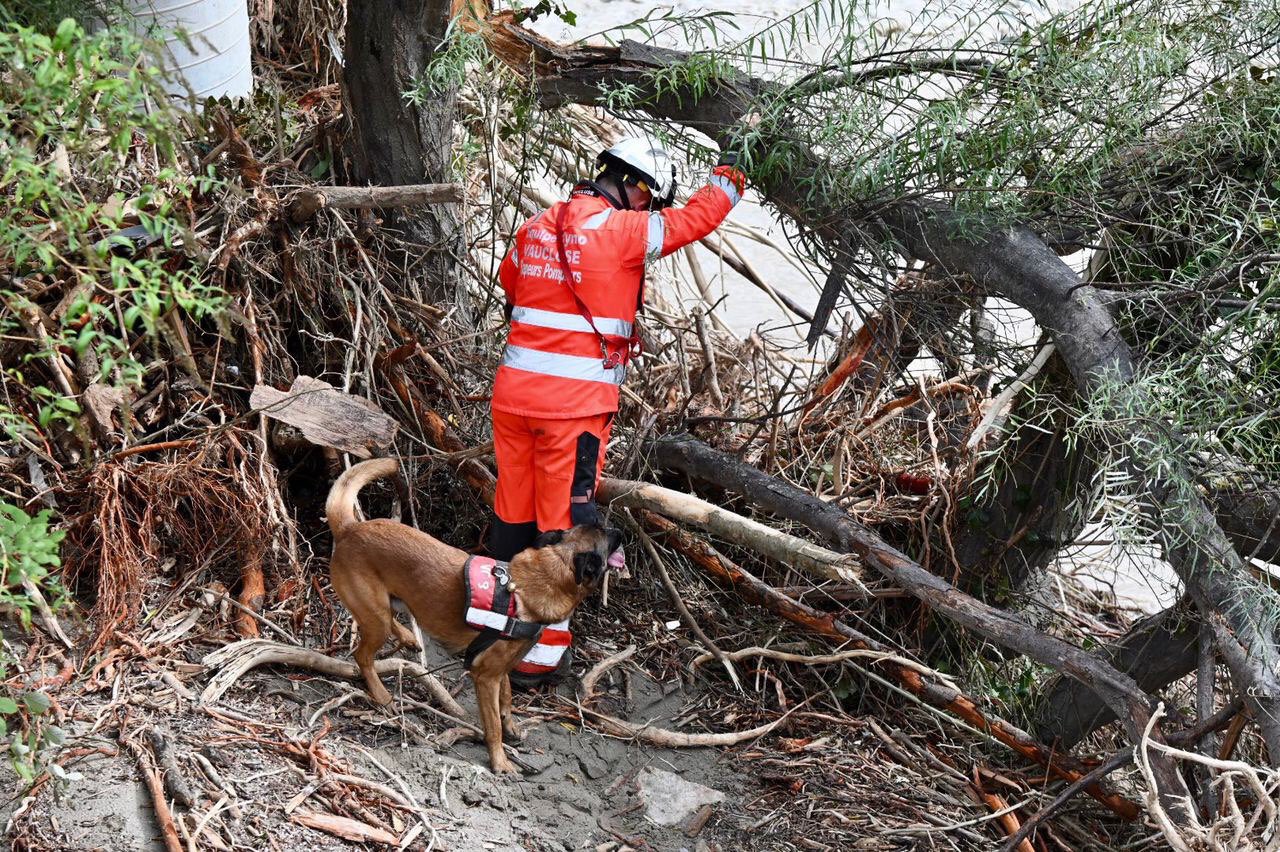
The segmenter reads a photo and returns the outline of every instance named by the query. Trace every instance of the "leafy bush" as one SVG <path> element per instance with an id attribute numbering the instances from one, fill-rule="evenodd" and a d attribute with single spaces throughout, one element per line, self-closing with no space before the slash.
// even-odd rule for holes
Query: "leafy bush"
<path id="1" fill-rule="evenodd" d="M 125 31 L 112 30 L 88 36 L 72 19 L 65 19 L 51 36 L 20 25 L 0 34 L 0 66 L 9 69 L 0 79 L 0 299 L 9 310 L 0 311 L 0 334 L 26 334 L 21 318 L 32 311 L 33 288 L 23 279 L 42 276 L 61 285 L 70 302 L 37 360 L 72 357 L 89 361 L 98 381 L 122 387 L 138 384 L 144 366 L 132 356 L 134 336 L 158 334 L 163 316 L 178 307 L 199 319 L 220 310 L 226 298 L 220 289 L 204 284 L 183 247 L 196 245 L 187 212 L 192 195 L 214 187 L 212 176 L 191 180 L 178 153 L 182 119 L 170 106 L 159 71 L 145 60 L 145 44 Z M 19 432 L 45 432 L 52 424 L 73 419 L 80 409 L 76 401 L 19 368 L 7 366 L 0 380 L 7 392 L 0 406 L 0 428 L 15 438 Z M 134 240 L 163 246 L 164 254 L 134 254 Z M 29 401 L 25 416 L 14 409 L 14 397 Z"/>
<path id="2" fill-rule="evenodd" d="M 8 439 L 37 454 L 70 434 L 86 446 L 77 391 L 97 385 L 119 391 L 113 398 L 127 400 L 144 377 L 145 365 L 173 334 L 172 316 L 180 311 L 198 320 L 222 310 L 226 295 L 200 278 L 205 261 L 193 231 L 193 199 L 217 185 L 212 177 L 193 176 L 181 143 L 186 134 L 182 115 L 172 107 L 156 64 L 147 61 L 146 44 L 121 28 L 91 34 L 68 17 L 51 30 L 17 25 L 0 30 L 0 213 L 0 340 L 32 340 L 23 359 L 10 358 L 0 368 L 0 446 Z M 57 578 L 63 535 L 48 509 L 31 516 L 17 506 L 0 502 L 0 600 L 29 627 L 41 593 L 58 607 L 65 598 Z M 0 730 L 16 772 L 29 781 L 40 768 L 67 777 L 49 758 L 65 737 L 46 716 L 52 699 L 37 691 L 9 695 L 0 687 Z M 74 375 L 83 388 L 72 389 L 66 377 Z M 0 676 L 10 663 L 0 655 Z"/>
<path id="3" fill-rule="evenodd" d="M 19 507 L 6 502 L 0 503 L 0 605 L 15 611 L 24 627 L 30 627 L 37 600 L 26 590 L 30 586 L 61 594 L 61 585 L 50 573 L 60 565 L 59 547 L 65 533 L 49 528 L 51 512 L 46 509 L 31 517 Z M 43 717 L 51 705 L 50 697 L 39 691 L 28 691 L 18 695 L 0 694 L 0 738 L 7 738 L 11 764 L 19 776 L 30 782 L 37 770 L 47 765 L 59 777 L 71 777 L 46 759 L 65 741 L 65 733 Z M 8 675 L 8 660 L 0 654 L 0 678 Z"/>

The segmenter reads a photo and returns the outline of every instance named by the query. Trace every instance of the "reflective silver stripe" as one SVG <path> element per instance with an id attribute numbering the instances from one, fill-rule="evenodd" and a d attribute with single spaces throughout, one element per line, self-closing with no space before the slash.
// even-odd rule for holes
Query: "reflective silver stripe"
<path id="1" fill-rule="evenodd" d="M 619 385 L 623 383 L 625 376 L 625 368 L 621 366 L 605 370 L 601 357 L 587 357 L 545 352 L 531 348 L 507 345 L 502 364 L 515 369 L 570 379 Z"/>
<path id="2" fill-rule="evenodd" d="M 535 644 L 524 656 L 522 662 L 537 665 L 556 667 L 568 645 L 552 646 Z"/>
<path id="3" fill-rule="evenodd" d="M 571 314 L 517 306 L 512 313 L 512 321 L 534 326 L 569 331 L 592 333 L 592 328 L 585 317 L 579 314 Z M 621 319 L 602 317 L 594 317 L 596 329 L 605 334 L 629 337 L 632 330 L 632 324 Z"/>
<path id="4" fill-rule="evenodd" d="M 465 620 L 471 625 L 480 624 L 493 628 L 501 630 L 506 628 L 508 621 L 507 617 L 498 613 L 473 607 L 467 609 Z"/>
<path id="5" fill-rule="evenodd" d="M 545 625 L 548 630 L 559 630 L 568 631 L 569 619 L 567 618 L 558 622 Z"/>
<path id="6" fill-rule="evenodd" d="M 606 208 L 588 218 L 581 226 L 581 230 L 592 230 L 597 229 L 605 223 L 613 212 L 612 208 Z"/>
<path id="7" fill-rule="evenodd" d="M 736 185 L 729 179 L 721 175 L 712 175 L 709 183 L 720 188 L 726 194 L 730 201 L 732 206 L 736 206 L 741 197 Z"/>
<path id="8" fill-rule="evenodd" d="M 661 213 L 655 212 L 649 214 L 647 245 L 645 260 L 649 263 L 655 262 L 661 258 L 665 234 L 665 222 Z"/>

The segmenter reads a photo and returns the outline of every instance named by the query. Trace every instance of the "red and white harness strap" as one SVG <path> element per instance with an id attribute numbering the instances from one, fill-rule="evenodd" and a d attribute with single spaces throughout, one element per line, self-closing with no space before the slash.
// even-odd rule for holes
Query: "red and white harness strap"
<path id="1" fill-rule="evenodd" d="M 524 640 L 533 638 L 537 640 L 515 669 L 523 673 L 536 674 L 555 670 L 571 640 L 567 619 L 556 624 L 546 625 L 518 619 L 517 592 L 511 590 L 507 564 L 488 557 L 471 556 L 464 566 L 466 597 L 465 623 L 480 632 L 466 651 L 465 664 L 469 670 L 475 658 L 496 641 L 504 639 Z"/>
<path id="2" fill-rule="evenodd" d="M 536 643 L 515 667 L 515 671 L 526 674 L 539 674 L 555 671 L 572 640 L 568 619 L 546 626 Z"/>

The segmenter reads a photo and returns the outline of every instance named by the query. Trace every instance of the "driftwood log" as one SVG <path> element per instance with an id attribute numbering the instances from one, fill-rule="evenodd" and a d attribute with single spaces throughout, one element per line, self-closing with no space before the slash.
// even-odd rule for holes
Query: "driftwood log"
<path id="1" fill-rule="evenodd" d="M 286 423 L 299 429 L 307 440 L 316 445 L 330 447 L 367 459 L 373 452 L 387 449 L 393 442 L 398 424 L 369 400 L 337 390 L 327 383 L 309 376 L 298 375 L 288 391 L 281 391 L 266 385 L 255 386 L 249 404 L 267 417 Z"/>

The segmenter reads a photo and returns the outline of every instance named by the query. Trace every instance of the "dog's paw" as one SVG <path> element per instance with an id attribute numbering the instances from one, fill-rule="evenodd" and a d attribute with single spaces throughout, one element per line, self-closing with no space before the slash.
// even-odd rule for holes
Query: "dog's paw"
<path id="1" fill-rule="evenodd" d="M 494 774 L 499 776 L 508 775 L 513 775 L 518 777 L 522 774 L 520 769 L 503 754 L 502 757 L 491 759 L 491 770 Z"/>
<path id="2" fill-rule="evenodd" d="M 393 703 L 393 698 L 389 692 L 384 688 L 380 688 L 369 692 L 369 698 L 375 704 L 384 709 L 391 707 Z"/>
<path id="3" fill-rule="evenodd" d="M 523 727 L 518 724 L 512 719 L 508 719 L 503 722 L 503 737 L 504 741 L 516 743 L 523 742 L 525 735 L 525 731 Z"/>

